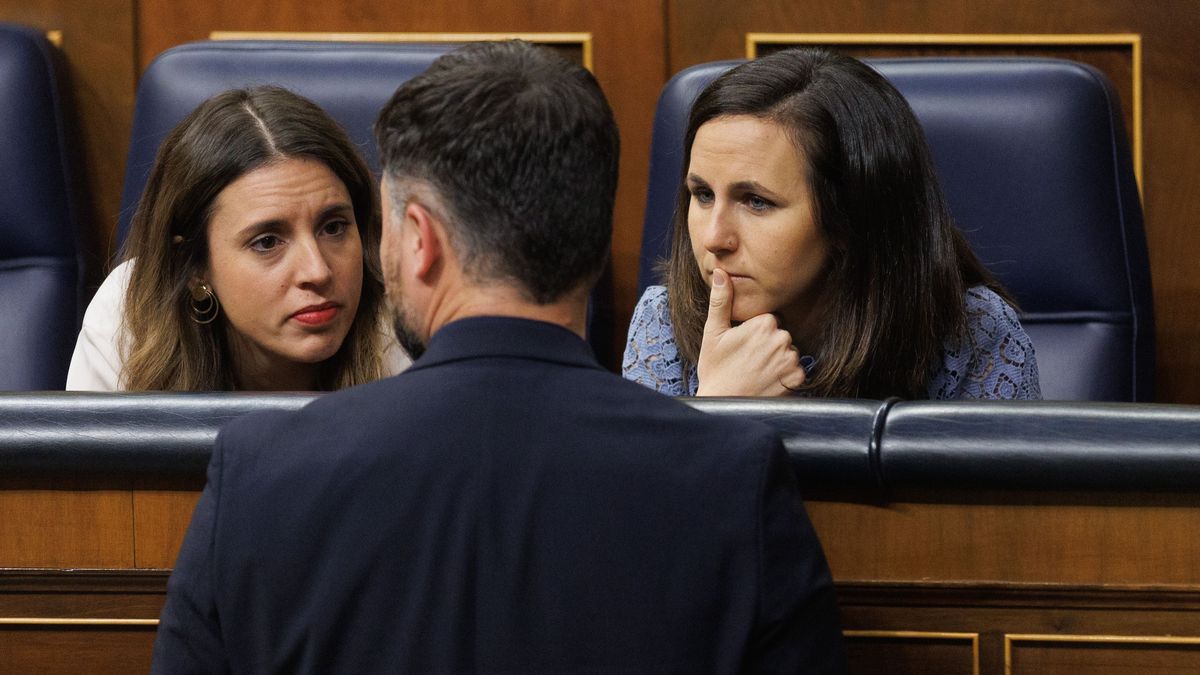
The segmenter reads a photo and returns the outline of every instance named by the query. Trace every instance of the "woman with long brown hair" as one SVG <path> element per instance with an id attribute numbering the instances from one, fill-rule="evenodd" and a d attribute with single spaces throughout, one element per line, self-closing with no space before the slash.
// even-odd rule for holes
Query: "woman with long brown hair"
<path id="1" fill-rule="evenodd" d="M 342 129 L 313 102 L 276 86 L 228 91 L 210 98 L 180 122 L 161 145 L 133 220 L 124 261 L 109 276 L 87 310 L 68 377 L 67 389 L 118 390 L 330 390 L 367 382 L 400 371 L 409 361 L 386 333 L 383 291 L 378 266 L 379 220 L 376 183 Z"/>
<path id="2" fill-rule="evenodd" d="M 794 49 L 751 61 L 722 74 L 701 93 L 691 111 L 685 138 L 682 185 L 677 200 L 665 286 L 649 287 L 635 311 L 623 365 L 624 376 L 672 395 L 788 395 L 878 398 L 1041 398 L 1034 347 L 1017 318 L 1011 298 L 976 257 L 950 217 L 921 127 L 904 98 L 887 80 L 859 60 L 818 49 Z"/>

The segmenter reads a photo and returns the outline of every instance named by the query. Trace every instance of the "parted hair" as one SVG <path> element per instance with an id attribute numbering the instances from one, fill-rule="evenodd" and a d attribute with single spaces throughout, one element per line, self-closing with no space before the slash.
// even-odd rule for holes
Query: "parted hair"
<path id="1" fill-rule="evenodd" d="M 687 174 L 693 142 L 700 126 L 718 117 L 746 115 L 774 123 L 784 129 L 804 161 L 816 221 L 829 246 L 829 259 L 819 280 L 822 323 L 816 354 L 817 369 L 800 390 L 813 396 L 927 398 L 927 383 L 941 362 L 946 342 L 969 338 L 964 295 L 969 286 L 984 284 L 1012 303 L 1011 299 L 977 258 L 953 222 L 938 181 L 923 130 L 906 100 L 884 77 L 859 60 L 822 49 L 802 48 L 778 52 L 743 64 L 724 73 L 701 92 L 690 113 L 684 142 L 683 177 Z M 689 191 L 682 179 L 673 220 L 672 251 L 666 266 L 669 305 L 679 351 L 687 366 L 694 368 L 699 355 L 709 291 L 698 269 L 688 232 Z"/>
<path id="2" fill-rule="evenodd" d="M 318 105 L 284 88 L 267 86 L 225 91 L 206 100 L 180 122 L 161 144 L 133 219 L 124 257 L 134 262 L 125 298 L 122 387 L 129 390 L 211 391 L 238 388 L 224 317 L 204 326 L 192 320 L 189 308 L 191 282 L 206 270 L 209 257 L 208 227 L 216 198 L 226 186 L 251 171 L 282 159 L 301 158 L 323 163 L 344 183 L 350 197 L 363 249 L 363 285 L 357 313 L 340 350 L 322 364 L 318 387 L 326 391 L 371 381 L 383 376 L 381 320 L 383 289 L 378 260 L 380 226 L 376 186 L 369 170 L 344 132 Z"/>
<path id="3" fill-rule="evenodd" d="M 610 108 L 595 78 L 585 68 L 545 48 L 517 41 L 473 43 L 438 58 L 423 74 L 401 85 L 379 116 L 375 128 L 385 180 L 390 181 L 393 209 L 399 214 L 412 194 L 433 192 L 440 216 L 467 275 L 475 281 L 503 281 L 512 285 L 537 304 L 546 304 L 594 285 L 606 263 L 610 245 L 619 153 L 618 131 Z"/>

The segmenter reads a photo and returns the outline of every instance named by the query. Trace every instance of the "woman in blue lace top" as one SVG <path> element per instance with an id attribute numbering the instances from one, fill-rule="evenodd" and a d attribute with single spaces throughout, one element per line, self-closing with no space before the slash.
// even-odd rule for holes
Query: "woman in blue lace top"
<path id="1" fill-rule="evenodd" d="M 920 125 L 904 98 L 880 75 L 860 61 L 823 50 L 795 49 L 754 60 L 725 73 L 700 93 L 689 118 L 684 147 L 684 176 L 675 211 L 671 257 L 666 264 L 666 286 L 649 287 L 635 311 L 623 364 L 624 376 L 671 395 L 771 396 L 795 393 L 831 397 L 1040 399 L 1036 357 L 1006 292 L 976 258 L 949 215 Z"/>

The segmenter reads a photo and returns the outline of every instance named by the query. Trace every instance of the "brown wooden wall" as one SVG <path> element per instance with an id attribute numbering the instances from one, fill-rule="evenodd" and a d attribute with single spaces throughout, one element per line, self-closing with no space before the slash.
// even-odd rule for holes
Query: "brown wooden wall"
<path id="1" fill-rule="evenodd" d="M 1200 173 L 1200 153 L 1195 136 L 1200 127 L 1200 52 L 1193 37 L 1200 29 L 1200 4 L 1192 0 L 1137 1 L 1045 0 L 914 0 L 902 3 L 880 0 L 665 0 L 661 2 L 560 0 L 488 1 L 446 0 L 394 3 L 347 0 L 327 4 L 283 0 L 0 0 L 0 18 L 63 31 L 63 50 L 70 65 L 86 170 L 86 182 L 95 234 L 91 255 L 96 262 L 106 259 L 115 226 L 137 74 L 161 51 L 183 42 L 207 38 L 211 31 L 440 32 L 587 32 L 593 35 L 594 69 L 612 103 L 622 132 L 623 154 L 614 235 L 614 300 L 618 324 L 618 343 L 636 298 L 637 257 L 644 201 L 652 115 L 658 91 L 672 72 L 699 62 L 744 56 L 747 32 L 965 34 L 1140 34 L 1144 52 L 1143 75 L 1144 205 L 1151 260 L 1158 338 L 1158 401 L 1200 404 L 1200 263 L 1200 229 L 1191 225 L 1200 208 L 1200 191 L 1192 189 Z M 1129 89 L 1121 55 L 1100 54 L 1123 96 Z"/>

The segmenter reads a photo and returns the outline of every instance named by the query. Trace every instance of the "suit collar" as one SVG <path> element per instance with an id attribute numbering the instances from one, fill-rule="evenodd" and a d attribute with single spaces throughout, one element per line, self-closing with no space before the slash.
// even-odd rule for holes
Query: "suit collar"
<path id="1" fill-rule="evenodd" d="M 573 332 L 560 326 L 541 321 L 497 316 L 463 318 L 448 324 L 437 331 L 429 342 L 426 352 L 410 366 L 410 370 L 425 368 L 457 360 L 486 357 L 510 357 L 557 362 L 572 366 L 600 368 L 588 344 Z"/>

